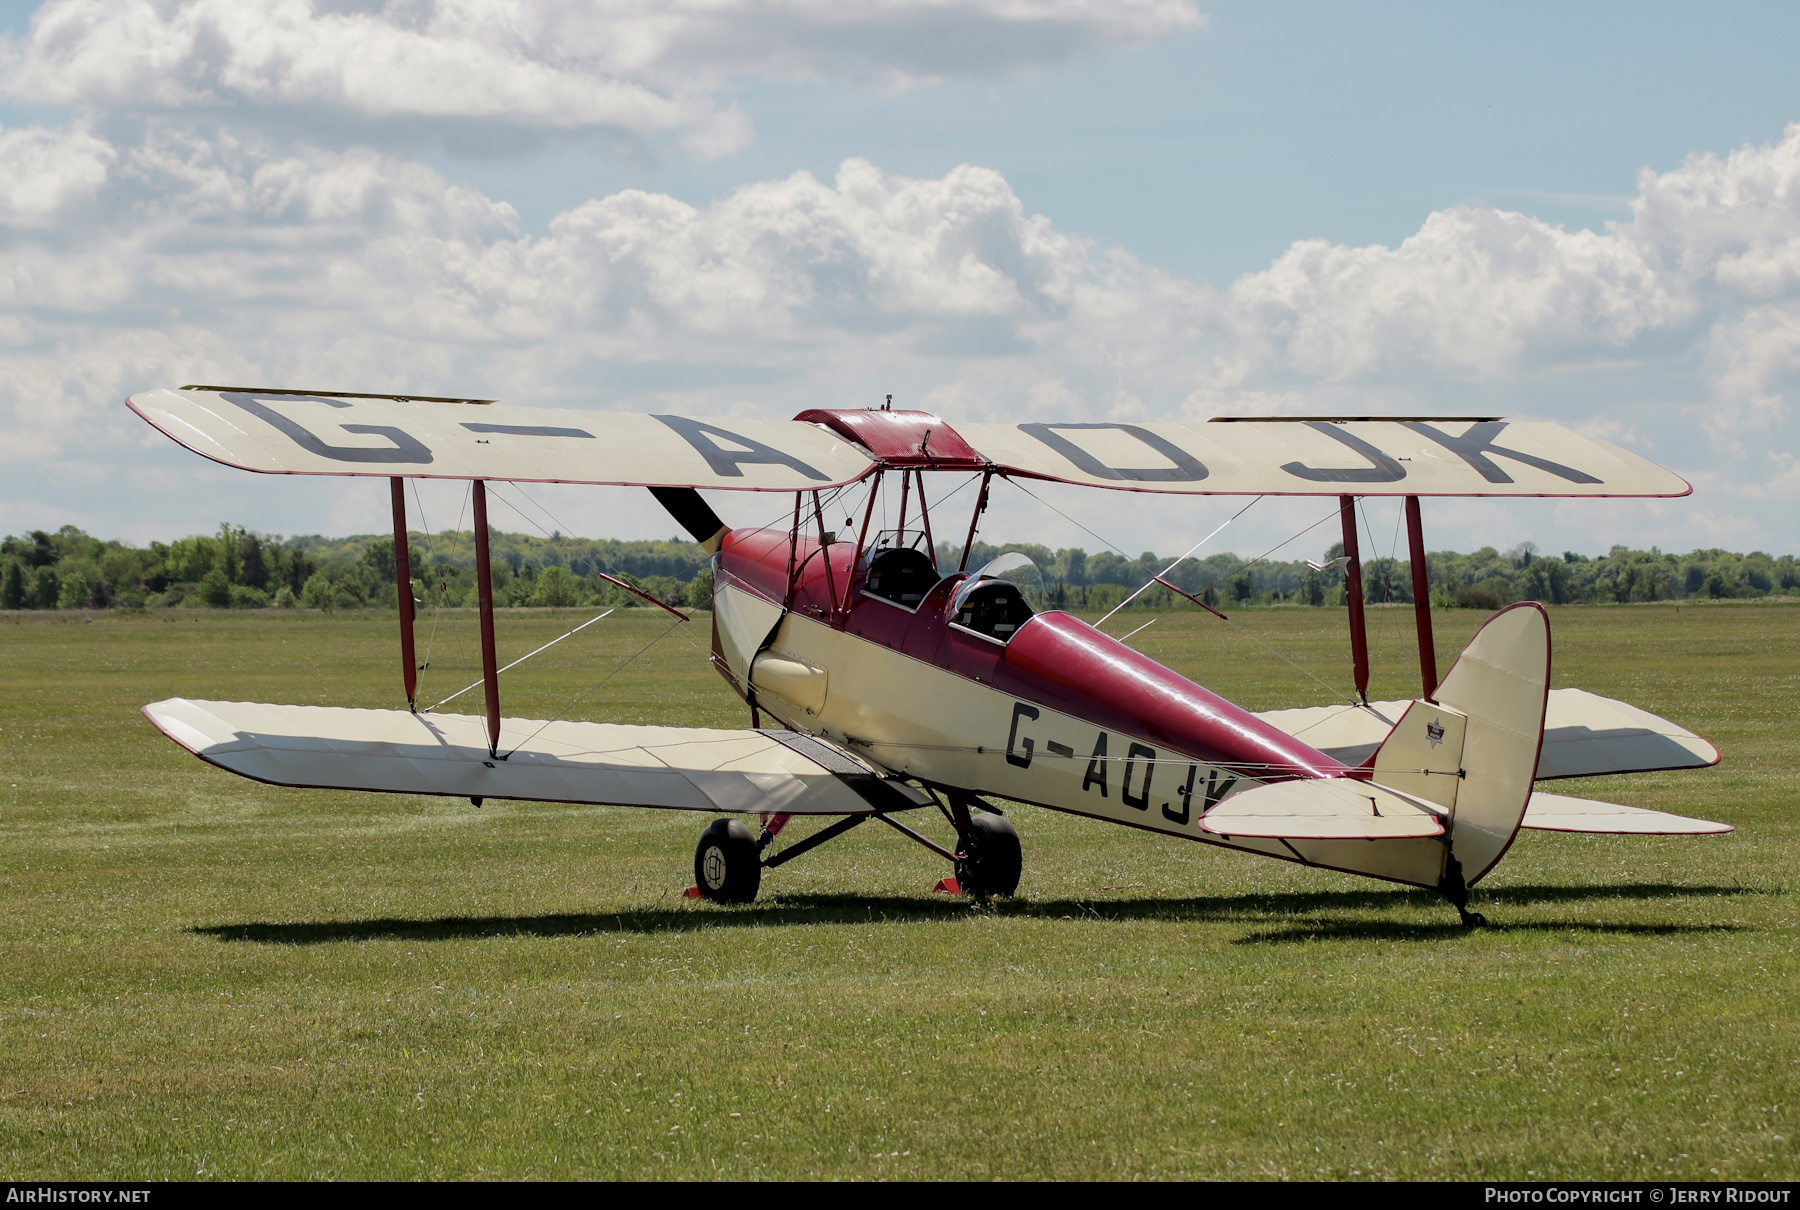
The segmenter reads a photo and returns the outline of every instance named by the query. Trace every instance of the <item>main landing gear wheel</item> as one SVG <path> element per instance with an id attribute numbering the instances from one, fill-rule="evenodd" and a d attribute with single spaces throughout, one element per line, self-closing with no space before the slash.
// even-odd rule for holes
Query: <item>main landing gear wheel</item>
<path id="1" fill-rule="evenodd" d="M 701 835 L 694 857 L 695 884 L 704 899 L 719 903 L 748 903 L 754 899 L 759 889 L 762 865 L 755 838 L 745 824 L 735 819 L 720 819 L 713 822 Z"/>
<path id="2" fill-rule="evenodd" d="M 992 895 L 1011 896 L 1016 890 L 1022 873 L 1022 855 L 1019 837 L 1009 821 L 997 814 L 977 813 L 970 816 L 969 829 L 959 839 L 955 873 L 960 889 L 966 894 L 983 897 Z"/>

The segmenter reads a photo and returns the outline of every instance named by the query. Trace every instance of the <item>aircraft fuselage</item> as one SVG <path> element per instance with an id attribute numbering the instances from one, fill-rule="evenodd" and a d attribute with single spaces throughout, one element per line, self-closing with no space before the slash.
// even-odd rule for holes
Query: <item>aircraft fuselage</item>
<path id="1" fill-rule="evenodd" d="M 791 536 L 782 530 L 740 530 L 729 533 L 715 558 L 714 665 L 742 696 L 789 727 L 844 744 L 873 763 L 929 784 L 988 794 L 1200 840 L 1278 854 L 1278 842 L 1224 841 L 1199 829 L 1199 815 L 1222 798 L 1257 784 L 1293 778 L 1344 776 L 1347 767 L 1064 612 L 1037 613 L 1002 641 L 955 623 L 951 606 L 967 575 L 944 576 L 911 609 L 866 591 L 867 566 L 854 566 L 855 545 L 803 539 L 794 553 L 794 592 L 786 600 Z"/>

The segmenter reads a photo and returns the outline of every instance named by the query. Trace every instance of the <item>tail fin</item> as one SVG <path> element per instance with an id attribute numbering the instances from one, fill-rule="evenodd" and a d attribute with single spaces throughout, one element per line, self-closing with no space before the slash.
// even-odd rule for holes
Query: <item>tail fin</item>
<path id="1" fill-rule="evenodd" d="M 1437 889 L 1466 913 L 1467 891 L 1500 860 L 1516 836 L 1530 801 L 1541 747 L 1548 692 L 1550 653 L 1548 618 L 1542 606 L 1528 601 L 1499 612 L 1479 630 L 1436 691 L 1436 701 L 1414 701 L 1354 781 L 1281 782 L 1244 790 L 1208 812 L 1201 824 L 1207 831 L 1230 836 L 1273 837 L 1305 863 Z M 1358 784 L 1390 792 L 1387 796 L 1349 793 Z"/>
<path id="2" fill-rule="evenodd" d="M 1431 744 L 1432 703 L 1416 702 L 1375 757 L 1373 780 L 1446 806 L 1451 812 L 1448 855 L 1443 883 L 1451 897 L 1480 880 L 1500 860 L 1515 839 L 1531 796 L 1541 748 L 1548 689 L 1551 651 L 1547 612 L 1536 602 L 1523 602 L 1502 610 L 1481 627 L 1436 691 L 1436 703 L 1458 718 L 1440 718 L 1441 744 Z M 1457 721 L 1461 724 L 1460 777 L 1403 772 L 1433 766 L 1420 763 L 1418 748 L 1450 747 Z"/>

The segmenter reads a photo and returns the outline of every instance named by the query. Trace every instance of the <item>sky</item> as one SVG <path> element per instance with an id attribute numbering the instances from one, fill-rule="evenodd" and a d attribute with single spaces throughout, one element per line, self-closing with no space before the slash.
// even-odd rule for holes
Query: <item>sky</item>
<path id="1" fill-rule="evenodd" d="M 965 420 L 1203 419 L 1211 415 L 1484 414 L 1555 420 L 1639 452 L 1693 482 L 1692 497 L 1659 502 L 1428 501 L 1427 545 L 1603 552 L 1612 545 L 1800 551 L 1800 469 L 1790 414 L 1800 383 L 1800 80 L 1789 63 L 1800 25 L 1796 6 L 1207 4 L 1198 0 L 729 0 L 599 3 L 432 0 L 0 0 L 0 533 L 67 524 L 140 543 L 237 523 L 270 533 L 358 533 L 386 527 L 381 484 L 254 476 L 208 464 L 152 431 L 121 405 L 130 392 L 190 382 L 491 397 L 526 405 L 785 418 L 811 406 L 906 405 Z M 1007 488 L 984 526 L 992 538 L 1178 553 L 1242 506 L 1242 500 Z M 641 490 L 541 487 L 504 527 L 623 537 L 669 536 L 675 528 Z M 1230 525 L 1210 548 L 1314 555 L 1335 538 L 1316 501 L 1263 501 Z M 448 484 L 424 494 L 427 525 L 453 525 L 463 496 Z M 721 496 L 714 505 L 732 523 L 763 523 L 771 501 Z M 1384 503 L 1369 518 L 1384 549 L 1394 517 Z"/>

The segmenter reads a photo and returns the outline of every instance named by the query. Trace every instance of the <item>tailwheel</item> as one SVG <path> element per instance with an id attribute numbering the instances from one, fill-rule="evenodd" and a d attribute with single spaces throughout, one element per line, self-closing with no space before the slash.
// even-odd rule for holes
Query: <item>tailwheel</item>
<path id="1" fill-rule="evenodd" d="M 967 829 L 960 834 L 955 864 L 956 879 L 963 893 L 983 897 L 992 895 L 1011 896 L 1016 890 L 1022 873 L 1022 852 L 1018 834 L 1009 821 L 997 814 L 983 812 L 970 814 Z"/>
<path id="2" fill-rule="evenodd" d="M 696 888 L 703 899 L 718 903 L 748 903 L 754 899 L 759 889 L 762 866 L 756 839 L 745 824 L 735 819 L 718 819 L 702 833 L 695 852 L 694 867 Z"/>

